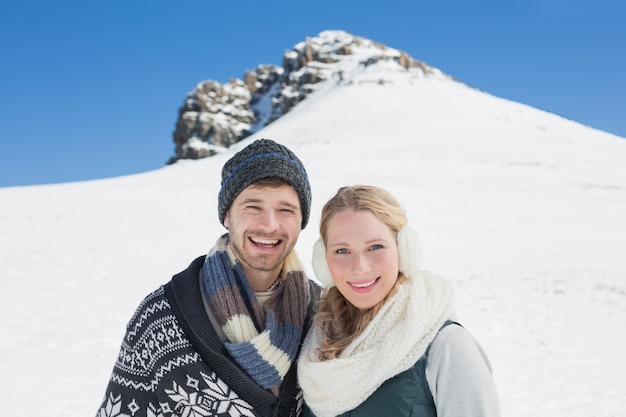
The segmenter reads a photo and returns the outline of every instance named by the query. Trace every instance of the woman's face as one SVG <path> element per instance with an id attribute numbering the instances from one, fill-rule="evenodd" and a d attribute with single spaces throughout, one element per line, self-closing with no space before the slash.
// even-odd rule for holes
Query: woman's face
<path id="1" fill-rule="evenodd" d="M 397 243 L 394 235 L 390 229 L 370 211 L 364 210 L 357 211 L 349 209 L 338 213 L 332 218 L 328 224 L 326 248 L 326 259 L 335 284 L 337 288 L 349 302 L 360 309 L 367 309 L 373 307 L 384 299 L 392 289 L 398 276 L 399 263 Z"/>

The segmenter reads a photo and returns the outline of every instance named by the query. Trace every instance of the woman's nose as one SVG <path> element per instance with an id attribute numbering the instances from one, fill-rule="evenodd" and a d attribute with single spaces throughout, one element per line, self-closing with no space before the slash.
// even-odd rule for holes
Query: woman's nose
<path id="1" fill-rule="evenodd" d="M 359 274 L 365 273 L 370 271 L 370 266 L 369 262 L 366 257 L 367 256 L 359 255 L 358 254 L 353 257 L 353 263 L 352 268 L 354 273 Z"/>

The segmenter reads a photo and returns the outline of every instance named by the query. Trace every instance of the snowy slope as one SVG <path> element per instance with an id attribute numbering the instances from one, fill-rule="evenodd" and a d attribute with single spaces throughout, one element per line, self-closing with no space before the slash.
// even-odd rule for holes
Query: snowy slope
<path id="1" fill-rule="evenodd" d="M 460 321 L 480 340 L 492 358 L 504 416 L 626 416 L 626 280 L 626 140 L 523 105 L 499 99 L 443 77 L 428 77 L 383 63 L 356 69 L 349 84 L 326 83 L 288 114 L 222 155 L 199 161 L 185 161 L 145 174 L 88 182 L 0 189 L 0 271 L 5 290 L 0 292 L 1 358 L 0 407 L 14 417 L 37 415 L 94 416 L 102 396 L 128 319 L 142 298 L 211 247 L 223 230 L 217 220 L 216 204 L 221 165 L 237 150 L 257 137 L 269 137 L 290 146 L 307 166 L 313 188 L 313 216 L 298 244 L 298 252 L 308 267 L 322 204 L 343 184 L 368 183 L 387 187 L 406 205 L 413 226 L 420 232 L 424 245 L 425 268 L 449 277 L 456 287 Z"/>

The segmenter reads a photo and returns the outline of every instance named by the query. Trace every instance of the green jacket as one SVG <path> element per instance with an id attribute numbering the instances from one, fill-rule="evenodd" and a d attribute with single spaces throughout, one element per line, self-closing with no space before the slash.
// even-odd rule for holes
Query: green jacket
<path id="1" fill-rule="evenodd" d="M 426 378 L 426 366 L 429 348 L 422 357 L 409 369 L 384 382 L 374 393 L 356 408 L 343 414 L 338 417 L 382 417 L 386 416 L 399 417 L 437 417 L 434 400 Z M 305 405 L 302 417 L 315 417 L 311 410 Z M 455 322 L 448 320 L 442 327 L 446 326 Z"/>
<path id="2" fill-rule="evenodd" d="M 401 417 L 436 417 L 436 411 L 434 401 L 425 377 L 426 357 L 424 356 L 411 368 L 386 381 L 366 400 L 356 408 L 341 415 L 343 417 L 382 417 L 386 416 Z M 315 417 L 305 404 L 303 417 Z"/>

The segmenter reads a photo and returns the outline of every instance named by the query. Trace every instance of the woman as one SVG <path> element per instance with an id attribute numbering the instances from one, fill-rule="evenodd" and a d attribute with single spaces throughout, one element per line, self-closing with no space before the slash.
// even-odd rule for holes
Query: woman
<path id="1" fill-rule="evenodd" d="M 320 309 L 314 319 L 314 326 L 306 337 L 298 363 L 298 374 L 306 405 L 303 416 L 329 417 L 334 416 L 440 416 L 500 416 L 499 401 L 491 373 L 491 365 L 479 344 L 462 326 L 454 321 L 453 291 L 450 283 L 434 274 L 419 270 L 421 259 L 421 245 L 417 236 L 408 225 L 405 211 L 393 196 L 381 188 L 370 186 L 343 187 L 323 207 L 320 225 L 320 239 L 314 246 L 313 267 L 318 279 L 328 288 L 320 301 Z"/>

